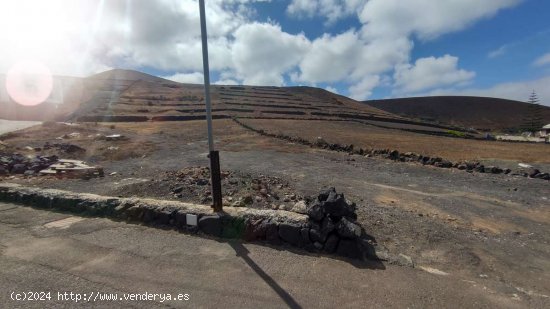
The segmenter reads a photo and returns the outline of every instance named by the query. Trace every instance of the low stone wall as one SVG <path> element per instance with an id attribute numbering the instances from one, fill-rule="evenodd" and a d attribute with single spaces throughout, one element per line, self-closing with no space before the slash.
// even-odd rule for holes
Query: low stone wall
<path id="1" fill-rule="evenodd" d="M 333 188 L 323 192 L 317 197 L 310 199 L 311 205 L 307 206 L 304 214 L 279 210 L 264 210 L 227 207 L 224 213 L 213 213 L 211 207 L 180 202 L 138 198 L 120 198 L 50 189 L 31 188 L 16 184 L 0 183 L 0 201 L 25 205 L 41 209 L 53 209 L 91 216 L 106 217 L 118 220 L 174 229 L 190 233 L 199 233 L 217 237 L 242 239 L 246 241 L 258 241 L 276 245 L 287 245 L 305 249 L 312 252 L 335 254 L 360 260 L 377 259 L 374 248 L 375 243 L 355 221 L 355 205 L 345 200 L 342 194 L 337 194 Z M 194 226 L 187 225 L 187 214 L 197 215 L 198 225 Z"/>
<path id="2" fill-rule="evenodd" d="M 397 150 L 385 149 L 369 149 L 357 148 L 352 145 L 345 145 L 333 143 L 328 143 L 321 139 L 313 142 L 300 137 L 295 137 L 282 134 L 275 134 L 267 132 L 264 130 L 254 128 L 236 119 L 232 119 L 238 124 L 244 128 L 250 130 L 263 136 L 271 137 L 316 148 L 324 149 L 369 157 L 381 157 L 395 161 L 406 162 L 415 162 L 424 165 L 428 165 L 440 168 L 454 168 L 472 173 L 504 174 L 514 176 L 518 176 L 546 180 L 550 180 L 550 173 L 542 172 L 535 168 L 519 168 L 514 171 L 496 166 L 486 166 L 480 162 L 474 161 L 466 161 L 454 162 L 438 157 L 432 157 L 410 152 L 401 153 Z"/>

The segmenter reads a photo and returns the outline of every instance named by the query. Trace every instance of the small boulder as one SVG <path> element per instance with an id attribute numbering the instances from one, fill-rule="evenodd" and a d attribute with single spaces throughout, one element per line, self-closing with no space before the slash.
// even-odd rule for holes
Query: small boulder
<path id="1" fill-rule="evenodd" d="M 485 173 L 485 169 L 484 165 L 479 164 L 481 165 L 477 165 L 472 169 L 476 172 L 481 173 Z"/>
<path id="2" fill-rule="evenodd" d="M 324 216 L 323 208 L 321 206 L 318 202 L 313 203 L 315 204 L 310 205 L 308 209 L 307 210 L 307 214 L 313 221 L 317 221 L 317 222 L 322 220 Z"/>
<path id="3" fill-rule="evenodd" d="M 180 227 L 184 227 L 187 225 L 186 220 L 187 215 L 184 211 L 180 210 L 178 210 L 178 211 L 174 213 L 174 218 L 176 226 Z"/>
<path id="4" fill-rule="evenodd" d="M 270 243 L 274 245 L 279 245 L 281 244 L 281 240 L 279 236 L 277 223 L 273 222 L 267 222 L 266 225 L 266 240 Z"/>
<path id="5" fill-rule="evenodd" d="M 327 235 L 327 234 L 320 232 L 322 231 L 318 228 L 313 228 L 309 230 L 309 238 L 314 242 L 324 243 L 326 241 Z"/>
<path id="6" fill-rule="evenodd" d="M 339 239 L 337 235 L 331 234 L 327 239 L 327 240 L 324 246 L 324 250 L 328 253 L 333 253 L 336 251 L 339 241 Z"/>
<path id="7" fill-rule="evenodd" d="M 292 208 L 292 211 L 298 213 L 302 214 L 306 214 L 307 212 L 307 207 L 305 201 L 297 201 Z"/>
<path id="8" fill-rule="evenodd" d="M 199 230 L 206 234 L 218 237 L 221 236 L 222 228 L 221 220 L 220 216 L 214 215 L 212 215 L 207 216 L 203 216 L 199 219 L 198 224 Z"/>
<path id="9" fill-rule="evenodd" d="M 324 190 L 319 193 L 318 198 L 319 202 L 322 202 L 326 201 L 329 196 L 331 192 L 336 193 L 336 191 L 334 187 L 330 187 L 330 188 Z"/>
<path id="10" fill-rule="evenodd" d="M 353 239 L 357 238 L 361 236 L 361 227 L 345 218 L 342 218 L 338 223 L 336 229 L 339 235 L 343 238 Z"/>
<path id="11" fill-rule="evenodd" d="M 331 192 L 328 197 L 326 201 L 322 202 L 321 206 L 326 214 L 339 217 L 352 216 L 355 211 L 355 204 L 349 204 L 345 199 L 343 194 L 336 194 L 335 192 Z"/>
<path id="12" fill-rule="evenodd" d="M 310 229 L 306 228 L 302 228 L 300 231 L 300 233 L 302 237 L 302 242 L 307 245 L 312 243 L 309 234 L 310 236 Z"/>
<path id="13" fill-rule="evenodd" d="M 402 253 L 398 255 L 397 260 L 397 264 L 403 266 L 410 267 L 414 268 L 414 263 L 411 257 L 403 254 Z"/>
<path id="14" fill-rule="evenodd" d="M 281 239 L 295 246 L 301 247 L 303 245 L 302 238 L 301 230 L 300 226 L 289 223 L 281 223 L 279 226 L 278 232 Z"/>
<path id="15" fill-rule="evenodd" d="M 25 164 L 16 164 L 12 166 L 11 173 L 13 174 L 24 174 L 27 169 Z"/>

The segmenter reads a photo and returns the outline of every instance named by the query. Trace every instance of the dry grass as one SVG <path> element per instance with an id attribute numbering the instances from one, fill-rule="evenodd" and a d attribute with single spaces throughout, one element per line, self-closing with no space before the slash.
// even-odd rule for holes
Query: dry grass
<path id="1" fill-rule="evenodd" d="M 282 133 L 286 135 L 302 137 L 313 141 L 320 136 L 329 143 L 352 144 L 357 147 L 368 148 L 383 148 L 396 149 L 402 152 L 416 152 L 424 155 L 437 156 L 452 160 L 508 160 L 535 163 L 550 163 L 550 146 L 543 144 L 524 144 L 461 139 L 427 135 L 397 130 L 386 129 L 349 122 L 285 120 L 265 120 L 247 119 L 242 121 L 256 128 L 265 130 L 272 133 Z"/>

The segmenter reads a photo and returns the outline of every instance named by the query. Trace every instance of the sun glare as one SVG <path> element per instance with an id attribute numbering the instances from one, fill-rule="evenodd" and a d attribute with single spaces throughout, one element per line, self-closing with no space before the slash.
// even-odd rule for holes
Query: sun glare
<path id="1" fill-rule="evenodd" d="M 99 5 L 93 1 L 80 1 L 52 0 L 45 1 L 27 0 L 18 0 L 16 1 L 1 1 L 0 6 L 0 40 L 2 44 L 2 58 L 0 64 L 0 73 L 6 73 L 5 88 L 12 99 L 21 105 L 32 106 L 45 102 L 49 97 L 53 88 L 52 68 L 56 70 L 54 74 L 62 74 L 68 69 L 78 67 L 80 57 L 84 56 L 85 52 L 79 54 L 73 48 L 86 41 L 85 33 L 90 20 L 87 16 L 92 15 L 95 10 L 89 10 Z"/>
<path id="2" fill-rule="evenodd" d="M 6 89 L 10 97 L 16 102 L 25 106 L 33 106 L 38 105 L 47 100 L 51 93 L 53 88 L 53 79 L 49 69 L 43 64 L 36 61 L 31 60 L 27 61 L 23 61 L 16 64 L 8 71 L 6 78 Z"/>

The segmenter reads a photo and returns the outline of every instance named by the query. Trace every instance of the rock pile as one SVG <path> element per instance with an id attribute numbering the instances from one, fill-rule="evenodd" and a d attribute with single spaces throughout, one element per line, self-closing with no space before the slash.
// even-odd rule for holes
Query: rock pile
<path id="1" fill-rule="evenodd" d="M 37 174 L 41 170 L 45 169 L 54 164 L 58 161 L 58 156 L 37 156 L 33 158 L 30 158 L 17 153 L 13 154 L 7 155 L 0 155 L 0 175 L 17 174 L 24 174 L 30 176 Z"/>
<path id="2" fill-rule="evenodd" d="M 310 199 L 306 211 L 309 221 L 305 224 L 289 222 L 276 222 L 272 220 L 252 220 L 247 224 L 244 239 L 249 240 L 265 240 L 270 243 L 278 245 L 284 242 L 294 246 L 303 248 L 309 251 L 329 253 L 356 259 L 363 259 L 375 258 L 373 239 L 368 236 L 357 222 L 356 205 L 346 200 L 343 194 L 338 194 L 334 188 L 321 191 L 317 196 Z"/>
<path id="3" fill-rule="evenodd" d="M 44 150 L 48 150 L 54 148 L 65 153 L 70 153 L 68 154 L 75 153 L 82 153 L 87 151 L 83 148 L 79 146 L 73 144 L 67 143 L 57 143 L 51 144 L 48 142 L 46 142 L 43 147 Z"/>
<path id="4" fill-rule="evenodd" d="M 251 174 L 238 171 L 221 170 L 223 201 L 225 207 L 244 207 L 260 209 L 289 210 L 305 214 L 305 205 L 302 197 L 283 179 L 279 177 L 260 174 Z M 147 188 L 135 188 L 141 192 L 132 192 L 132 196 L 140 193 L 146 193 L 150 196 L 176 198 L 203 204 L 210 204 L 212 200 L 210 184 L 210 172 L 208 167 L 189 167 L 176 171 L 165 172 L 158 180 L 147 184 Z M 115 192 L 123 195 L 129 192 Z"/>

